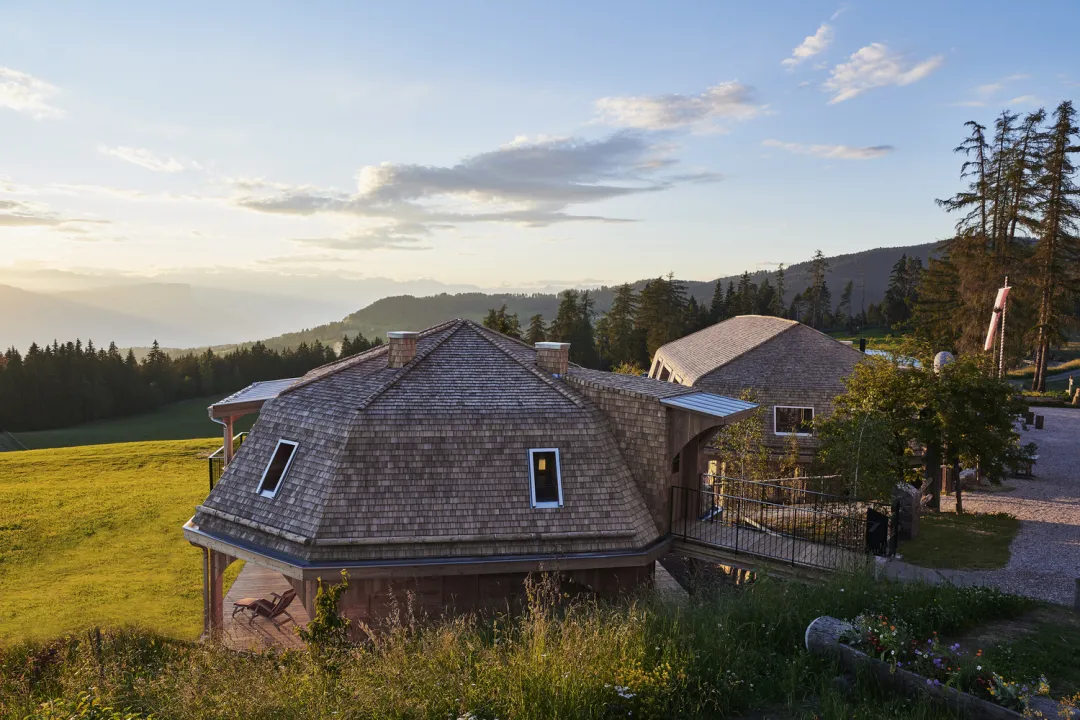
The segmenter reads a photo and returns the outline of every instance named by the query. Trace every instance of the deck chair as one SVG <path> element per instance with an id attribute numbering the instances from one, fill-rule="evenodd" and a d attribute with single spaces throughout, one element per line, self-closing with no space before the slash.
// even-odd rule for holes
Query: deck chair
<path id="1" fill-rule="evenodd" d="M 249 616 L 249 626 L 259 617 L 264 617 L 271 621 L 279 630 L 283 621 L 279 622 L 278 618 L 283 616 L 295 624 L 295 620 L 286 610 L 296 597 L 296 590 L 290 589 L 283 594 L 271 593 L 273 600 L 259 599 L 242 604 L 238 603 L 234 604 L 234 615 L 242 611 L 246 612 Z"/>

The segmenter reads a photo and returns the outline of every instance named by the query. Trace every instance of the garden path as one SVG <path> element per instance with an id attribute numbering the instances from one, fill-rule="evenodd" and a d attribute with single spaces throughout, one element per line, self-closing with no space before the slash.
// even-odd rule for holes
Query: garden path
<path id="1" fill-rule="evenodd" d="M 1005 591 L 1066 605 L 1073 605 L 1076 591 L 1076 579 L 1080 577 L 1080 411 L 1062 408 L 1037 408 L 1036 412 L 1045 416 L 1045 428 L 1041 430 L 1030 429 L 1021 432 L 1021 443 L 1036 442 L 1039 456 L 1033 480 L 1009 479 L 1005 484 L 1016 487 L 1015 491 L 994 493 L 966 492 L 963 499 L 965 511 L 983 513 L 1004 512 L 1021 519 L 1021 528 L 1010 547 L 1011 557 L 1006 567 L 998 570 L 936 570 L 918 567 L 899 561 L 889 562 L 885 567 L 886 575 L 898 579 L 949 582 L 960 585 L 989 585 Z M 942 511 L 954 511 L 954 498 L 942 498 Z"/>

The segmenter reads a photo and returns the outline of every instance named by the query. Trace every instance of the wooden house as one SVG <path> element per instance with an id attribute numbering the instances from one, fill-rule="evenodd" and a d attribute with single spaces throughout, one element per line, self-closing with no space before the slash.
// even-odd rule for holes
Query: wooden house
<path id="1" fill-rule="evenodd" d="M 211 415 L 228 427 L 237 416 L 261 407 L 259 420 L 183 531 L 187 540 L 203 549 L 207 630 L 222 628 L 222 573 L 236 558 L 273 570 L 285 577 L 310 611 L 319 578 L 335 581 L 345 569 L 351 582 L 339 608 L 352 619 L 371 621 L 410 592 L 420 609 L 436 615 L 446 610 L 504 608 L 519 595 L 527 574 L 548 569 L 604 597 L 650 582 L 655 560 L 669 550 L 670 485 L 699 488 L 704 441 L 723 425 L 747 416 L 756 406 L 669 382 L 583 369 L 568 363 L 568 344 L 540 342 L 535 348 L 461 319 L 418 332 L 391 332 L 387 344 L 317 369 L 292 382 L 253 387 L 213 405 Z"/>
<path id="2" fill-rule="evenodd" d="M 812 427 L 813 421 L 832 413 L 834 399 L 845 390 L 844 380 L 865 356 L 852 346 L 834 339 L 797 321 L 768 316 L 747 315 L 734 317 L 662 346 L 656 352 L 650 368 L 649 377 L 713 393 L 738 397 L 751 390 L 757 403 L 767 408 L 765 425 L 767 444 L 775 457 L 786 452 L 792 437 L 797 441 L 802 461 L 810 461 L 817 446 Z"/>

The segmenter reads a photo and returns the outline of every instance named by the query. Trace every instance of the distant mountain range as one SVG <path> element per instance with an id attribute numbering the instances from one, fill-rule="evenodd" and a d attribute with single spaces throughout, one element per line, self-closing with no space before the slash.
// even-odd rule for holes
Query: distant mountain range
<path id="1" fill-rule="evenodd" d="M 532 315 L 541 314 L 549 322 L 555 316 L 559 296 L 553 293 L 509 294 L 472 292 L 419 297 L 404 295 L 383 298 L 339 321 L 270 338 L 264 341 L 269 347 L 279 349 L 317 340 L 327 344 L 337 343 L 345 333 L 353 338 L 358 332 L 371 339 L 393 330 L 419 330 L 457 317 L 481 321 L 489 309 L 506 305 L 508 312 L 516 313 L 524 327 Z M 844 285 L 850 280 L 855 284 L 853 303 L 857 308 L 865 304 L 882 302 L 892 267 L 902 255 L 921 257 L 924 264 L 935 251 L 937 242 L 904 247 L 881 248 L 828 258 L 826 281 L 836 302 Z M 785 268 L 785 299 L 789 304 L 794 296 L 809 287 L 811 262 L 807 261 Z M 717 281 L 686 281 L 687 291 L 700 302 L 710 303 Z M 610 309 L 614 293 L 613 287 L 602 287 L 589 291 L 599 314 Z M 762 270 L 750 274 L 758 284 L 771 271 Z M 719 278 L 725 289 L 730 281 L 737 285 L 741 276 Z M 648 280 L 640 280 L 632 284 L 640 290 Z"/>
<path id="2" fill-rule="evenodd" d="M 278 349 L 316 340 L 329 344 L 337 343 L 343 335 L 361 333 L 370 339 L 396 329 L 422 329 L 457 316 L 480 321 L 489 309 L 503 304 L 525 324 L 530 316 L 541 313 L 550 322 L 559 302 L 554 288 L 535 293 L 474 291 L 470 286 L 450 286 L 427 280 L 397 282 L 386 279 L 309 278 L 267 273 L 204 279 L 205 285 L 194 282 L 133 282 L 129 279 L 106 286 L 74 275 L 55 273 L 38 278 L 34 290 L 20 289 L 0 273 L 0 351 L 13 346 L 23 351 L 31 343 L 92 339 L 100 348 L 112 340 L 122 347 L 146 348 L 156 338 L 165 349 L 214 347 L 222 350 L 263 338 L 268 346 Z M 905 247 L 883 248 L 829 258 L 828 283 L 836 300 L 846 281 L 855 281 L 855 304 L 881 302 L 892 266 L 902 254 L 921 256 L 925 262 L 935 248 L 935 243 Z M 809 286 L 809 261 L 786 267 L 786 301 Z M 710 302 L 716 282 L 687 282 L 688 292 L 702 302 Z M 597 313 L 607 312 L 612 301 L 613 288 L 601 287 L 591 291 Z M 363 307 L 337 322 L 317 324 L 357 306 Z M 740 278 L 733 276 L 720 279 L 724 286 Z M 751 273 L 759 283 L 767 271 Z M 640 289 L 646 279 L 632 283 Z M 275 291 L 258 291 L 271 286 Z"/>

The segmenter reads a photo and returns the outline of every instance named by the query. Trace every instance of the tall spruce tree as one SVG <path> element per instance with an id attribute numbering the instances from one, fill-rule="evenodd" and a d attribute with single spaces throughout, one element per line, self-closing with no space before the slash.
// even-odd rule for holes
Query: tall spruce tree
<path id="1" fill-rule="evenodd" d="M 1080 224 L 1080 194 L 1075 181 L 1076 169 L 1070 156 L 1080 150 L 1076 142 L 1078 131 L 1075 121 L 1075 110 L 1071 101 L 1063 101 L 1053 112 L 1054 123 L 1048 132 L 1045 170 L 1041 177 L 1038 210 L 1041 217 L 1039 236 L 1034 255 L 1038 300 L 1035 351 L 1035 371 L 1032 388 L 1038 391 L 1045 391 L 1050 346 L 1062 341 L 1064 321 L 1071 311 L 1070 300 L 1080 288 Z"/>
<path id="2" fill-rule="evenodd" d="M 786 315 L 785 296 L 785 283 L 784 266 L 781 262 L 778 267 L 775 279 L 775 290 L 772 314 L 778 317 L 783 317 Z"/>
<path id="3" fill-rule="evenodd" d="M 525 341 L 531 345 L 535 345 L 535 343 L 545 341 L 546 337 L 545 325 L 542 314 L 536 314 L 530 318 L 528 328 L 526 332 Z"/>

